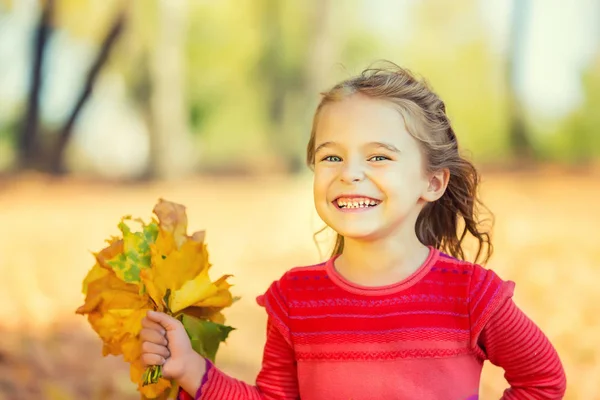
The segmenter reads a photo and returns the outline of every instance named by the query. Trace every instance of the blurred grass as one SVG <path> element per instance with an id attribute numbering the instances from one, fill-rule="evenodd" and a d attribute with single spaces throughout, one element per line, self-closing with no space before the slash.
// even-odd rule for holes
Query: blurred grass
<path id="1" fill-rule="evenodd" d="M 101 249 L 104 239 L 117 232 L 116 224 L 122 215 L 131 214 L 147 219 L 159 196 L 188 206 L 189 230 L 206 229 L 214 277 L 233 272 L 234 293 L 243 299 L 227 312 L 228 323 L 238 328 L 220 350 L 217 362 L 226 372 L 252 383 L 259 369 L 264 339 L 265 316 L 254 299 L 288 268 L 321 261 L 311 235 L 322 226 L 312 206 L 311 177 L 271 177 L 262 179 L 197 178 L 183 182 L 118 185 L 73 179 L 55 180 L 34 176 L 21 176 L 0 182 L 0 313 L 0 399 L 137 399 L 125 364 L 118 358 L 101 356 L 100 342 L 84 319 L 73 312 L 82 302 L 81 281 L 92 264 L 91 251 Z M 517 281 L 516 301 L 546 333 L 557 347 L 568 374 L 567 399 L 600 399 L 597 378 L 600 374 L 600 295 L 598 291 L 600 250 L 596 231 L 600 218 L 597 200 L 600 196 L 599 175 L 546 172 L 532 173 L 484 173 L 483 196 L 496 216 L 495 242 L 496 252 L 489 265 L 503 277 Z M 482 399 L 498 398 L 505 385 L 500 370 L 486 363 L 482 385 Z"/>

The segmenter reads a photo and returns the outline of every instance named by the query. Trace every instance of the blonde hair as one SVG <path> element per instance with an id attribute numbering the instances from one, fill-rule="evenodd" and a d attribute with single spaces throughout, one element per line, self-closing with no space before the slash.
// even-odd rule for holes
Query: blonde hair
<path id="1" fill-rule="evenodd" d="M 480 177 L 474 165 L 460 155 L 457 139 L 447 115 L 444 102 L 433 91 L 424 80 L 418 80 L 411 72 L 389 62 L 390 68 L 368 68 L 359 75 L 339 83 L 323 94 L 314 116 L 311 133 L 307 148 L 307 165 L 313 170 L 315 161 L 315 137 L 319 115 L 325 105 L 341 100 L 357 93 L 375 99 L 382 99 L 395 104 L 404 119 L 408 132 L 418 141 L 425 158 L 427 172 L 432 172 L 447 168 L 450 172 L 449 182 L 446 190 L 440 199 L 425 206 L 418 217 L 415 228 L 417 237 L 425 245 L 430 245 L 457 258 L 465 260 L 465 240 L 469 233 L 476 241 L 476 254 L 473 261 L 484 263 L 491 257 L 493 250 L 490 234 L 493 223 L 493 216 L 481 201 L 477 193 Z M 331 256 L 341 254 L 344 246 L 344 238 L 338 234 Z M 490 218 L 482 221 L 479 215 L 482 208 L 487 211 Z M 482 224 L 487 221 L 491 223 L 487 230 Z"/>

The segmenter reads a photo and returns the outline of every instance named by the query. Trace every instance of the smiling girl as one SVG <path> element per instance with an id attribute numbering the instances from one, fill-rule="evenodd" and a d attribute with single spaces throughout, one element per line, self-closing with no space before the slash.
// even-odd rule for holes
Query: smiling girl
<path id="1" fill-rule="evenodd" d="M 509 388 L 497 395 L 503 399 L 562 399 L 567 382 L 559 357 L 546 336 L 513 302 L 514 283 L 481 266 L 492 255 L 491 239 L 479 220 L 478 174 L 474 166 L 461 156 L 457 140 L 441 99 L 424 83 L 400 67 L 367 70 L 358 76 L 340 83 L 324 94 L 316 111 L 307 154 L 308 165 L 314 170 L 314 203 L 320 218 L 339 235 L 330 258 L 324 263 L 290 269 L 258 299 L 268 314 L 267 337 L 261 370 L 254 386 L 234 379 L 194 352 L 180 322 L 162 313 L 150 312 L 143 322 L 143 361 L 148 365 L 163 365 L 163 375 L 174 379 L 182 386 L 180 397 L 206 400 L 247 399 L 359 400 L 364 399 L 478 399 L 481 370 L 486 360 L 504 369 Z M 475 239 L 477 253 L 473 261 L 465 260 L 464 241 L 468 233 Z"/>

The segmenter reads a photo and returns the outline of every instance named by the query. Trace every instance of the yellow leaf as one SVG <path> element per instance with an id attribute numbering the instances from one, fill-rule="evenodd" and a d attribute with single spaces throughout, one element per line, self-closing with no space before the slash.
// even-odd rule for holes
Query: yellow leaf
<path id="1" fill-rule="evenodd" d="M 200 307 L 213 307 L 224 308 L 230 306 L 233 302 L 233 297 L 229 289 L 232 285 L 225 280 L 232 276 L 230 275 L 225 275 L 213 283 L 217 290 L 214 294 L 199 301 L 193 304 L 193 306 Z"/>
<path id="2" fill-rule="evenodd" d="M 88 273 L 83 282 L 82 287 L 82 293 L 87 294 L 88 287 L 90 283 L 101 278 L 105 277 L 110 272 L 106 269 L 102 267 L 97 262 Z"/>
<path id="3" fill-rule="evenodd" d="M 148 293 L 157 304 L 162 304 L 168 288 L 173 293 L 180 288 L 187 282 L 193 279 L 204 270 L 208 271 L 210 267 L 206 247 L 203 243 L 192 240 L 186 241 L 179 249 L 175 249 L 169 246 L 169 233 L 164 234 L 160 232 L 156 242 L 151 247 L 152 261 L 150 269 L 146 269 L 141 272 L 140 277 Z M 172 308 L 171 311 L 175 312 Z"/>
<path id="4" fill-rule="evenodd" d="M 204 269 L 201 273 L 197 275 L 194 279 L 186 282 L 182 285 L 180 289 L 175 291 L 172 296 L 170 305 L 172 312 L 175 313 L 189 306 L 193 305 L 214 295 L 218 292 L 218 288 L 210 279 L 208 275 L 208 269 Z"/>
<path id="5" fill-rule="evenodd" d="M 128 305 L 128 300 L 133 300 L 137 302 L 141 299 L 138 295 L 138 289 L 137 285 L 126 283 L 117 278 L 113 271 L 107 271 L 110 273 L 104 274 L 99 278 L 91 281 L 86 285 L 86 296 L 84 305 L 79 308 L 76 312 L 80 314 L 88 313 L 100 305 L 101 301 L 113 303 L 121 299 L 123 304 Z"/>
<path id="6" fill-rule="evenodd" d="M 98 253 L 95 253 L 96 263 L 89 271 L 83 282 L 82 289 L 83 294 L 87 294 L 88 287 L 91 282 L 104 277 L 110 272 L 111 268 L 105 261 L 114 257 L 123 251 L 123 246 L 122 241 L 114 239 L 108 241 L 109 245 Z"/>
<path id="7" fill-rule="evenodd" d="M 122 240 L 115 242 L 112 246 L 120 245 L 119 248 L 103 257 L 103 265 L 113 270 L 118 277 L 125 282 L 139 284 L 140 282 L 140 270 L 150 268 L 151 262 L 150 246 L 155 240 L 157 236 L 159 228 L 155 222 L 146 224 L 140 219 L 133 220 L 130 216 L 125 216 L 118 225 L 119 229 L 122 233 Z M 129 224 L 133 222 L 138 222 L 140 230 L 133 230 Z"/>
<path id="8" fill-rule="evenodd" d="M 107 263 L 118 255 L 123 253 L 124 247 L 123 240 L 119 239 L 113 238 L 110 242 L 109 246 L 108 246 L 95 255 L 97 261 L 100 265 L 106 269 L 111 270 L 113 268 Z"/>
<path id="9" fill-rule="evenodd" d="M 137 335 L 135 336 L 130 336 L 123 340 L 121 347 L 121 349 L 125 362 L 132 362 L 136 361 L 140 358 L 142 350 L 140 341 Z"/>
<path id="10" fill-rule="evenodd" d="M 139 295 L 137 285 L 126 283 L 117 278 L 113 271 L 109 271 L 104 276 L 91 282 L 87 286 L 87 293 L 84 305 L 76 309 L 78 314 L 88 314 L 88 320 L 93 328 L 105 344 L 104 353 L 116 355 L 123 354 L 122 346 L 125 341 L 136 337 L 141 329 L 141 320 L 145 315 L 148 309 L 154 309 L 148 295 Z"/>

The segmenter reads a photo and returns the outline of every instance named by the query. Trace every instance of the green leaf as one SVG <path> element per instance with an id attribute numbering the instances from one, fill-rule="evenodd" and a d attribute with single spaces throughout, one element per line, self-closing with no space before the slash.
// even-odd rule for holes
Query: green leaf
<path id="1" fill-rule="evenodd" d="M 158 234 L 158 226 L 155 222 L 147 224 L 140 221 L 143 230 L 134 232 L 131 229 L 125 222 L 126 217 L 118 226 L 123 235 L 123 253 L 108 261 L 107 262 L 112 268 L 117 276 L 126 283 L 140 283 L 140 270 L 146 268 L 150 268 L 151 264 L 151 258 L 150 245 L 154 243 Z"/>
<path id="2" fill-rule="evenodd" d="M 186 315 L 182 315 L 181 320 L 191 341 L 193 349 L 202 356 L 207 358 L 213 362 L 215 362 L 216 354 L 220 343 L 225 341 L 231 331 L 235 330 L 235 328 L 205 320 L 201 320 L 197 318 Z"/>

